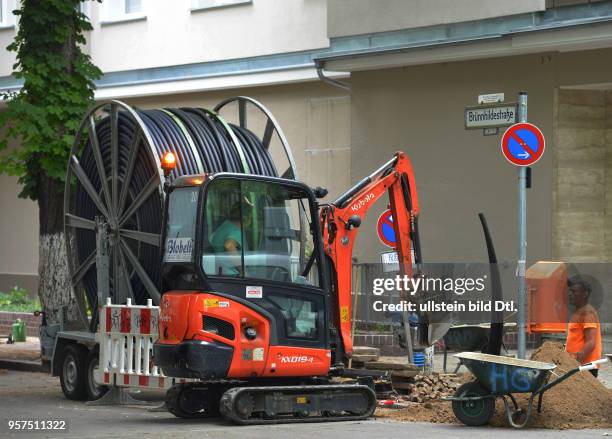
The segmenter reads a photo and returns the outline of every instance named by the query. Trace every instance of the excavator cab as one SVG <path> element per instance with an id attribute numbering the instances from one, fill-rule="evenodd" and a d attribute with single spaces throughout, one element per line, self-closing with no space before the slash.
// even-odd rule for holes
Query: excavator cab
<path id="1" fill-rule="evenodd" d="M 168 191 L 162 270 L 164 294 L 161 301 L 160 338 L 156 346 L 155 359 L 167 375 L 202 379 L 223 378 L 249 378 L 267 376 L 300 376 L 327 375 L 330 362 L 328 332 L 326 327 L 328 308 L 328 285 L 321 261 L 323 253 L 315 196 L 308 186 L 292 180 L 241 174 L 220 173 L 211 175 L 182 177 L 174 181 Z"/>
<path id="2" fill-rule="evenodd" d="M 194 383 L 174 385 L 167 395 L 166 404 L 171 412 L 180 417 L 196 417 L 218 412 L 237 423 L 272 423 L 306 417 L 310 420 L 355 420 L 370 417 L 376 408 L 373 372 L 349 372 L 343 364 L 352 353 L 351 320 L 351 284 L 352 250 L 361 220 L 378 199 L 387 193 L 394 220 L 400 269 L 404 275 L 412 275 L 412 263 L 420 261 L 417 224 L 418 202 L 411 164 L 404 153 L 399 153 L 332 203 L 319 206 L 312 190 L 302 183 L 292 180 L 254 175 L 227 173 L 182 177 L 167 185 L 162 277 L 163 296 L 160 303 L 159 338 L 154 347 L 154 361 L 168 377 L 199 379 Z M 349 379 L 340 383 L 336 378 Z"/>

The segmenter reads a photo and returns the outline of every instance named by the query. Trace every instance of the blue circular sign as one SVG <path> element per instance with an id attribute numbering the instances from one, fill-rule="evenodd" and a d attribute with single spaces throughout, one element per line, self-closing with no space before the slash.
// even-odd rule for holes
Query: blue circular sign
<path id="1" fill-rule="evenodd" d="M 507 160 L 516 165 L 521 166 L 528 166 L 533 164 L 541 158 L 544 152 L 545 146 L 545 142 L 543 134 L 535 125 L 528 123 L 517 123 L 507 129 L 502 138 L 501 144 L 503 153 Z"/>
<path id="2" fill-rule="evenodd" d="M 377 228 L 378 236 L 382 243 L 390 247 L 395 248 L 396 246 L 396 237 L 394 228 L 393 223 L 393 219 L 390 208 L 381 214 L 378 219 Z"/>

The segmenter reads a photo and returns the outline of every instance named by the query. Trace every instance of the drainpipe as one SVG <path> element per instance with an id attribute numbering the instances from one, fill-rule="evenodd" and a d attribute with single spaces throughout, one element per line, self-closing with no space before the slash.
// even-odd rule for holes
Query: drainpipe
<path id="1" fill-rule="evenodd" d="M 324 61 L 315 60 L 315 65 L 317 70 L 317 74 L 320 79 L 324 82 L 329 84 L 340 88 L 348 92 L 352 91 L 351 90 L 350 86 L 344 82 L 325 76 L 324 69 Z"/>

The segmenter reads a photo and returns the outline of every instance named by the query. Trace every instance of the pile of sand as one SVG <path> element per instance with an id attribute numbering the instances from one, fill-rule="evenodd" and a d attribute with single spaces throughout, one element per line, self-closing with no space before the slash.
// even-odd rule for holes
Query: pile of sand
<path id="1" fill-rule="evenodd" d="M 546 391 L 543 398 L 542 413 L 533 410 L 529 426 L 534 427 L 554 429 L 612 427 L 612 390 L 608 389 L 589 372 L 578 372 L 568 379 Z M 530 356 L 532 360 L 553 363 L 558 366 L 554 372 L 559 375 L 579 366 L 578 362 L 565 351 L 562 344 L 557 342 L 546 342 Z M 503 415 L 503 403 L 498 401 L 496 415 L 492 421 L 493 425 L 507 425 L 507 421 Z M 520 394 L 517 399 L 521 408 L 527 408 L 528 396 Z M 555 374 L 549 380 L 556 379 Z"/>
<path id="2" fill-rule="evenodd" d="M 378 408 L 375 414 L 376 418 L 385 419 L 403 422 L 419 422 L 442 423 L 448 424 L 455 423 L 460 423 L 453 414 L 450 402 L 442 401 L 432 401 L 424 403 L 415 403 L 407 402 L 403 404 L 407 406 L 400 409 L 392 409 Z"/>
<path id="3" fill-rule="evenodd" d="M 538 413 L 535 405 L 527 428 L 567 429 L 572 428 L 612 428 L 612 390 L 608 389 L 588 372 L 579 372 L 565 381 L 545 392 L 542 407 L 542 412 Z M 385 419 L 408 422 L 458 423 L 452 411 L 451 402 L 437 401 L 430 401 L 422 404 L 411 403 L 406 407 L 399 409 L 378 409 L 375 416 Z M 562 343 L 546 342 L 532 355 L 531 359 L 539 361 L 558 364 L 554 372 L 560 375 L 578 366 L 577 362 L 565 352 Z M 508 427 L 503 402 L 498 400 L 496 406 L 496 413 L 490 422 L 492 426 Z M 528 394 L 515 394 L 520 407 L 526 409 L 529 396 Z M 466 381 L 470 381 L 474 378 L 468 372 Z"/>

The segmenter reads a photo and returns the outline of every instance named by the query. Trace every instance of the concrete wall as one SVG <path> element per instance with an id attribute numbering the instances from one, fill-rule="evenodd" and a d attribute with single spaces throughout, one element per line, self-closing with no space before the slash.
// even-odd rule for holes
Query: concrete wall
<path id="1" fill-rule="evenodd" d="M 103 24 L 102 5 L 94 1 L 90 2 L 90 17 L 94 30 L 89 33 L 86 49 L 90 54 L 94 63 L 104 72 L 119 71 L 161 66 L 168 66 L 306 50 L 328 46 L 326 31 L 326 0 L 255 0 L 250 4 L 191 12 L 192 0 L 180 0 L 166 1 L 150 0 L 143 2 L 146 19 L 137 21 Z M 13 54 L 0 49 L 0 76 L 10 75 L 14 58 Z M 14 39 L 15 29 L 2 29 L 0 33 L 0 46 L 3 50 Z"/>
<path id="2" fill-rule="evenodd" d="M 0 229 L 0 280 L 0 292 L 5 292 L 16 286 L 26 288 L 30 294 L 35 295 L 37 291 L 38 247 L 38 208 L 36 202 L 17 198 L 20 188 L 17 182 L 17 178 L 3 175 L 0 179 Z"/>
<path id="3" fill-rule="evenodd" d="M 606 147 L 605 166 L 606 164 L 605 183 L 605 208 L 606 215 L 604 220 L 605 236 L 604 234 L 605 244 L 605 260 L 609 262 L 612 261 L 612 91 L 607 91 L 605 98 L 606 98 L 606 118 L 604 127 L 605 131 Z"/>
<path id="4" fill-rule="evenodd" d="M 328 0 L 328 34 L 329 38 L 413 28 L 433 25 L 460 22 L 545 10 L 545 0 L 486 0 L 395 0 Z"/>
<path id="5" fill-rule="evenodd" d="M 141 21 L 100 26 L 100 5 L 92 1 L 92 18 L 94 29 L 90 36 L 90 49 L 93 61 L 105 72 L 126 70 L 256 56 L 326 47 L 328 43 L 326 35 L 326 9 L 325 0 L 256 0 L 249 4 L 217 9 L 190 12 L 191 0 L 175 0 L 171 2 L 153 1 L 144 2 L 146 21 Z"/>
<path id="6" fill-rule="evenodd" d="M 612 261 L 612 138 L 607 134 L 606 128 L 612 126 L 612 93 L 605 90 L 561 89 L 556 93 L 555 136 L 554 203 L 555 207 L 553 219 L 553 258 L 566 261 L 581 262 L 591 262 Z"/>
<path id="7" fill-rule="evenodd" d="M 486 261 L 486 252 L 477 214 L 482 211 L 486 214 L 500 260 L 515 260 L 517 251 L 517 189 L 516 170 L 500 154 L 500 136 L 483 136 L 480 131 L 465 131 L 463 124 L 463 107 L 475 104 L 479 93 L 505 92 L 507 101 L 515 100 L 518 91 L 525 90 L 529 93 L 529 120 L 541 128 L 547 139 L 546 155 L 533 167 L 533 186 L 528 192 L 528 256 L 530 260 L 553 258 L 553 205 L 555 141 L 553 126 L 556 88 L 570 84 L 602 83 L 612 81 L 612 50 L 587 52 L 559 54 L 545 54 L 479 61 L 451 63 L 352 73 L 351 171 L 354 181 L 367 174 L 396 150 L 401 149 L 408 153 L 414 165 L 421 209 L 421 234 L 424 257 L 427 261 Z M 361 261 L 376 262 L 377 252 L 385 249 L 376 237 L 375 224 L 378 215 L 385 207 L 386 201 L 375 208 L 363 223 L 356 250 Z"/>

